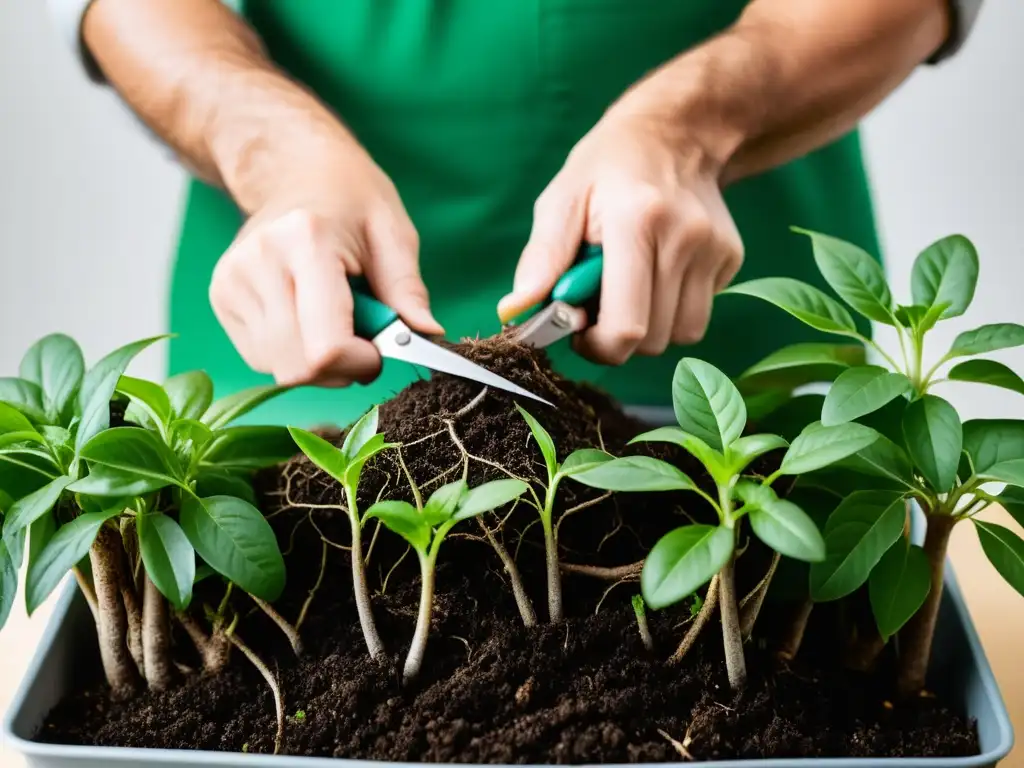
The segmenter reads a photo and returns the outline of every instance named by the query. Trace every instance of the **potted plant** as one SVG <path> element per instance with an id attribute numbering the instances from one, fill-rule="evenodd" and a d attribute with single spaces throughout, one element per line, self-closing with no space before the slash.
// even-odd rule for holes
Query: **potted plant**
<path id="1" fill-rule="evenodd" d="M 198 427 L 200 459 L 173 446 L 173 389 L 126 378 L 120 386 L 139 445 L 123 451 L 135 464 L 114 463 L 102 446 L 127 444 L 116 426 L 93 437 L 69 492 L 104 498 L 96 489 L 148 498 L 132 519 L 158 512 L 178 522 L 197 572 L 188 604 L 169 586 L 174 680 L 164 689 L 120 696 L 96 674 L 96 651 L 75 640 L 89 621 L 89 605 L 74 588 L 65 595 L 5 728 L 16 744 L 37 765 L 131 764 L 326 765 L 339 758 L 400 762 L 597 763 L 765 760 L 771 765 L 824 764 L 843 756 L 864 765 L 993 765 L 1010 749 L 1010 724 L 950 575 L 942 598 L 921 588 L 918 547 L 909 538 L 904 500 L 916 498 L 932 517 L 943 509 L 966 514 L 928 473 L 927 459 L 908 449 L 908 477 L 877 476 L 878 454 L 907 443 L 875 409 L 838 420 L 821 399 L 791 396 L 798 383 L 865 367 L 853 346 L 789 365 L 786 352 L 733 381 L 702 360 L 682 359 L 671 385 L 677 425 L 641 425 L 599 392 L 558 377 L 541 353 L 497 338 L 460 344 L 461 353 L 554 402 L 552 410 L 523 410 L 506 395 L 442 375 L 415 383 L 344 431 L 259 429 L 222 447 Z M 253 574 L 277 574 L 276 557 L 248 570 L 238 563 L 271 549 L 246 540 L 229 559 L 204 547 L 181 512 L 206 497 L 190 473 L 206 466 L 223 482 L 215 492 L 258 508 L 287 574 L 285 583 L 252 584 Z M 875 638 L 910 632 L 933 598 L 940 605 L 932 667 L 941 671 L 933 696 L 901 695 L 889 670 L 906 658 Z M 205 669 L 188 624 L 240 651 L 234 663 Z M 171 448 L 180 462 L 158 489 L 150 470 L 133 478 L 156 444 Z M 992 491 L 968 447 L 975 477 L 955 469 L 961 496 Z M 911 387 L 894 394 L 887 408 L 920 409 Z M 18 410 L 44 439 L 39 415 Z M 5 524 L 25 515 L 5 506 Z M 996 450 L 995 466 L 1015 459 Z M 13 503 L 36 490 L 16 488 Z"/>

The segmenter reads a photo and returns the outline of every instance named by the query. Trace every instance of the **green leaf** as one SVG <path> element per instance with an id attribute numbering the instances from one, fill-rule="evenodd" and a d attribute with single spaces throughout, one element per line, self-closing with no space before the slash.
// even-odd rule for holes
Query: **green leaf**
<path id="1" fill-rule="evenodd" d="M 60 476 L 33 493 L 15 501 L 8 511 L 4 519 L 3 533 L 6 538 L 29 526 L 40 517 L 50 512 L 59 499 L 61 494 L 71 482 L 71 478 L 67 476 Z"/>
<path id="2" fill-rule="evenodd" d="M 57 423 L 68 408 L 82 382 L 84 373 L 84 361 L 80 347 L 72 338 L 63 334 L 51 334 L 41 339 L 30 348 L 21 361 L 19 373 L 20 378 L 38 385 L 43 391 L 47 406 L 46 410 L 49 422 Z"/>
<path id="3" fill-rule="evenodd" d="M 930 591 L 930 570 L 927 556 L 922 548 L 910 544 L 901 535 L 886 552 L 872 571 L 869 580 L 869 597 L 878 630 L 883 639 L 888 641 L 922 606 Z"/>
<path id="4" fill-rule="evenodd" d="M 517 403 L 516 407 L 527 423 L 544 459 L 549 479 L 553 478 L 558 469 L 557 454 L 555 445 L 549 433 L 537 420 Z"/>
<path id="5" fill-rule="evenodd" d="M 951 305 L 942 315 L 943 319 L 962 315 L 973 300 L 979 272 L 979 261 L 975 247 L 968 239 L 960 235 L 953 235 L 941 239 L 926 248 L 916 259 L 912 269 L 911 282 L 913 300 L 916 304 L 930 306 L 947 301 Z"/>
<path id="6" fill-rule="evenodd" d="M 296 444 L 287 428 L 274 426 L 236 426 L 218 430 L 214 434 L 212 442 L 207 447 L 202 460 L 204 464 L 235 470 L 256 470 L 276 465 L 291 459 L 297 452 Z"/>
<path id="7" fill-rule="evenodd" d="M 905 412 L 903 424 L 906 445 L 915 464 L 929 484 L 939 493 L 945 493 L 951 490 L 955 482 L 962 448 L 963 433 L 960 419 L 954 407 L 942 398 L 932 395 L 925 395 L 910 404 Z"/>
<path id="8" fill-rule="evenodd" d="M 40 424 L 48 422 L 43 391 L 37 384 L 17 378 L 0 378 L 0 402 L 12 406 L 33 421 Z"/>
<path id="9" fill-rule="evenodd" d="M 424 506 L 422 516 L 430 526 L 435 526 L 450 519 L 454 513 L 459 502 L 468 490 L 468 486 L 464 480 L 459 480 L 454 482 L 443 485 L 433 492 Z"/>
<path id="10" fill-rule="evenodd" d="M 739 438 L 731 445 L 727 454 L 728 461 L 733 474 L 739 473 L 758 457 L 770 452 L 788 447 L 788 442 L 780 436 L 769 434 L 755 434 Z"/>
<path id="11" fill-rule="evenodd" d="M 875 411 L 855 419 L 856 422 L 872 428 L 898 445 L 902 445 L 904 440 L 903 425 L 903 418 L 910 401 L 904 397 L 898 397 Z"/>
<path id="12" fill-rule="evenodd" d="M 154 423 L 165 426 L 172 420 L 172 409 L 168 395 L 159 384 L 145 380 L 122 375 L 119 380 L 115 391 L 129 398 L 132 404 L 143 411 Z"/>
<path id="13" fill-rule="evenodd" d="M 386 500 L 375 503 L 367 510 L 365 518 L 376 518 L 382 521 L 386 527 L 403 538 L 418 552 L 425 555 L 430 545 L 432 536 L 431 526 L 418 512 L 415 507 L 408 503 L 403 501 Z"/>
<path id="14" fill-rule="evenodd" d="M 1024 527 L 1024 488 L 1008 486 L 1003 491 L 996 499 L 997 503 L 1004 508 L 1007 513 L 1021 526 Z"/>
<path id="15" fill-rule="evenodd" d="M 900 447 L 883 435 L 879 435 L 877 440 L 854 454 L 839 462 L 838 466 L 863 474 L 895 481 L 901 484 L 913 488 L 915 482 L 912 464 L 906 452 Z"/>
<path id="16" fill-rule="evenodd" d="M 563 476 L 571 476 L 612 460 L 613 456 L 603 451 L 595 449 L 580 449 L 571 453 L 562 464 L 559 469 L 559 473 Z"/>
<path id="17" fill-rule="evenodd" d="M 893 299 L 881 265 L 864 250 L 848 242 L 826 235 L 794 227 L 795 231 L 811 237 L 815 262 L 824 279 L 843 300 L 862 315 L 877 322 L 893 325 L 892 312 Z"/>
<path id="18" fill-rule="evenodd" d="M 863 366 L 852 368 L 840 375 L 831 386 L 826 396 L 821 415 L 821 420 L 827 427 L 851 421 L 877 410 L 896 398 L 911 391 L 912 385 L 909 379 L 902 373 L 894 373 L 877 366 Z"/>
<path id="19" fill-rule="evenodd" d="M 120 513 L 120 508 L 108 511 L 83 514 L 58 529 L 36 558 L 30 561 L 26 583 L 26 597 L 27 609 L 30 616 L 46 600 L 70 569 L 86 556 L 101 527 L 106 521 Z"/>
<path id="20" fill-rule="evenodd" d="M 57 524 L 55 515 L 44 515 L 36 520 L 28 530 L 28 560 L 29 568 L 38 559 L 40 554 L 50 542 L 57 530 Z M 90 510 L 88 512 L 102 512 L 102 509 Z M 16 542 L 7 541 L 9 547 Z"/>
<path id="21" fill-rule="evenodd" d="M 754 482 L 744 480 L 736 485 L 735 494 L 746 503 L 743 508 L 748 514 L 754 533 L 767 545 L 780 554 L 806 562 L 819 562 L 825 559 L 825 543 L 813 520 L 793 502 L 779 499 L 771 488 Z"/>
<path id="22" fill-rule="evenodd" d="M 846 308 L 817 288 L 791 278 L 779 277 L 766 277 L 731 286 L 722 291 L 723 294 L 738 294 L 756 297 L 775 305 L 816 330 L 850 336 L 857 336 L 857 329 L 853 319 Z"/>
<path id="23" fill-rule="evenodd" d="M 86 373 L 78 393 L 78 410 L 81 415 L 76 434 L 75 450 L 80 452 L 82 447 L 98 433 L 109 427 L 109 405 L 121 376 L 129 364 L 137 355 L 157 341 L 168 337 L 158 336 L 130 343 L 114 351 L 102 359 Z"/>
<path id="24" fill-rule="evenodd" d="M 173 484 L 182 485 L 182 471 L 177 459 L 171 451 L 153 432 L 137 427 L 119 427 L 102 431 L 80 449 L 80 455 L 93 465 L 103 466 L 167 485 Z"/>
<path id="25" fill-rule="evenodd" d="M 398 447 L 398 444 L 390 443 L 386 443 L 383 434 L 376 434 L 367 441 L 353 459 L 346 471 L 345 482 L 353 487 L 357 485 L 363 468 L 367 461 L 377 454 L 389 448 L 393 448 Z"/>
<path id="26" fill-rule="evenodd" d="M 986 480 L 1006 483 L 1013 486 L 1024 487 L 1024 460 L 1020 459 L 1002 461 L 992 466 L 979 475 Z"/>
<path id="27" fill-rule="evenodd" d="M 819 421 L 824 401 L 824 395 L 816 394 L 807 394 L 794 397 L 767 417 L 761 420 L 758 426 L 761 431 L 779 435 L 791 442 L 810 424 Z"/>
<path id="28" fill-rule="evenodd" d="M 214 434 L 212 430 L 201 422 L 193 419 L 176 419 L 170 423 L 170 433 L 174 444 L 182 448 L 187 444 L 191 443 L 189 454 L 200 451 L 213 439 Z M 278 429 L 285 430 L 282 426 Z M 292 444 L 294 451 L 294 442 Z"/>
<path id="29" fill-rule="evenodd" d="M 0 435 L 4 435 L 14 433 L 35 433 L 36 429 L 24 414 L 13 406 L 0 402 Z"/>
<path id="30" fill-rule="evenodd" d="M 975 359 L 962 362 L 952 367 L 946 376 L 951 380 L 971 382 L 985 384 L 998 387 L 1022 394 L 1024 394 L 1024 380 L 1007 366 L 996 361 L 981 359 Z"/>
<path id="31" fill-rule="evenodd" d="M 770 416 L 792 399 L 792 391 L 788 389 L 768 389 L 764 391 L 750 392 L 743 392 L 741 387 L 741 393 L 743 393 L 744 401 L 748 414 L 748 422 L 758 422 Z"/>
<path id="32" fill-rule="evenodd" d="M 972 518 L 975 525 L 982 548 L 987 558 L 1004 580 L 1022 595 L 1024 595 L 1024 541 L 1010 530 L 1002 526 Z"/>
<path id="33" fill-rule="evenodd" d="M 204 563 L 197 567 L 193 583 L 193 586 L 217 574 L 210 566 Z"/>
<path id="34" fill-rule="evenodd" d="M 152 582 L 174 607 L 180 610 L 186 609 L 191 601 L 193 584 L 195 579 L 195 554 L 192 546 L 179 525 L 170 517 L 159 513 L 140 515 L 137 519 L 137 531 L 141 553 L 146 572 Z"/>
<path id="35" fill-rule="evenodd" d="M 379 409 L 375 405 L 355 423 L 347 432 L 341 450 L 343 454 L 349 462 L 353 462 L 363 447 L 378 434 Z"/>
<path id="36" fill-rule="evenodd" d="M 200 420 L 212 403 L 214 388 L 210 378 L 204 371 L 190 371 L 170 377 L 164 384 L 163 388 L 169 399 L 171 410 L 176 419 Z"/>
<path id="37" fill-rule="evenodd" d="M 864 491 L 852 495 L 843 501 L 829 518 L 825 529 L 826 559 L 822 562 L 812 564 L 810 573 L 812 598 L 817 602 L 833 601 L 851 594 L 866 582 L 871 572 L 891 545 L 902 535 L 906 518 L 905 502 L 901 496 L 886 492 Z"/>
<path id="38" fill-rule="evenodd" d="M 925 333 L 933 328 L 947 309 L 951 306 L 950 302 L 943 302 L 930 306 L 919 305 L 901 306 L 897 307 L 895 314 L 897 321 L 901 326 L 912 329 L 916 334 L 920 335 Z"/>
<path id="39" fill-rule="evenodd" d="M 255 505 L 257 502 L 255 493 L 251 483 L 246 479 L 226 471 L 222 471 L 211 468 L 203 468 L 195 481 L 195 493 L 201 498 L 212 496 L 235 496 Z"/>
<path id="40" fill-rule="evenodd" d="M 18 582 L 18 569 L 4 542 L 0 541 L 0 631 L 6 623 L 14 605 Z"/>
<path id="41" fill-rule="evenodd" d="M 727 564 L 734 551 L 734 531 L 723 526 L 689 525 L 674 530 L 661 538 L 652 548 L 645 561 L 641 575 L 641 589 L 645 601 L 653 610 L 660 610 L 681 601 L 698 590 Z"/>
<path id="42" fill-rule="evenodd" d="M 205 562 L 243 590 L 269 602 L 276 600 L 283 590 L 285 582 L 285 568 L 283 558 L 273 531 L 264 517 L 254 506 L 236 497 L 220 496 L 199 499 L 191 495 L 183 495 L 179 521 L 182 529 L 195 550 Z"/>
<path id="43" fill-rule="evenodd" d="M 130 471 L 99 465 L 91 467 L 89 474 L 67 487 L 73 493 L 101 498 L 128 497 L 140 496 L 159 490 L 175 483 L 169 476 L 157 475 L 141 475 Z"/>
<path id="44" fill-rule="evenodd" d="M 735 472 L 728 464 L 724 455 L 710 446 L 702 439 L 685 431 L 678 427 L 668 426 L 646 432 L 632 439 L 630 445 L 640 442 L 664 442 L 678 445 L 683 448 L 700 462 L 716 482 L 724 485 Z"/>
<path id="45" fill-rule="evenodd" d="M 528 486 L 525 482 L 517 479 L 501 479 L 482 484 L 470 489 L 462 498 L 452 519 L 460 521 L 497 509 L 517 499 L 527 490 Z"/>
<path id="46" fill-rule="evenodd" d="M 653 458 L 641 456 L 629 456 L 615 459 L 574 475 L 573 479 L 585 485 L 605 490 L 629 492 L 652 491 L 691 490 L 697 488 L 688 476 L 670 464 Z"/>
<path id="47" fill-rule="evenodd" d="M 685 431 L 697 437 L 714 449 L 722 452 L 743 433 L 747 421 L 746 408 L 742 397 L 736 387 L 726 375 L 712 365 L 694 358 L 683 358 L 676 366 L 672 384 L 673 406 L 678 424 Z"/>
<path id="48" fill-rule="evenodd" d="M 959 357 L 970 356 L 1024 345 L 1024 326 L 1013 323 L 999 323 L 984 325 L 978 328 L 958 334 L 949 352 L 947 357 Z"/>
<path id="49" fill-rule="evenodd" d="M 310 460 L 316 466 L 340 482 L 345 483 L 345 472 L 348 467 L 349 462 L 343 451 L 320 437 L 304 430 L 289 426 L 289 432 L 298 447 Z"/>
<path id="50" fill-rule="evenodd" d="M 784 456 L 779 472 L 788 475 L 799 475 L 826 467 L 859 452 L 871 445 L 879 437 L 877 432 L 863 425 L 851 422 L 834 426 L 824 426 L 818 421 L 807 426 L 794 441 Z"/>
<path id="51" fill-rule="evenodd" d="M 854 344 L 800 343 L 781 348 L 746 370 L 736 381 L 737 386 L 743 393 L 770 388 L 792 389 L 811 383 L 832 381 L 847 368 L 865 364 L 865 349 L 863 345 Z"/>
<path id="52" fill-rule="evenodd" d="M 289 390 L 291 388 L 273 385 L 265 385 L 244 390 L 222 398 L 213 403 L 206 411 L 200 420 L 212 429 L 218 429 L 224 427 L 269 400 Z"/>
<path id="53" fill-rule="evenodd" d="M 980 475 L 985 473 L 992 466 L 1007 461 L 1024 459 L 1024 421 L 1005 419 L 976 419 L 963 422 L 963 448 L 971 458 L 975 472 Z"/>

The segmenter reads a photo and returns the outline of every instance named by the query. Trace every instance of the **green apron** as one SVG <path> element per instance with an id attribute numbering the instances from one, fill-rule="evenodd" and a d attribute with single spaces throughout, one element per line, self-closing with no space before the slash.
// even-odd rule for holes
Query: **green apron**
<path id="1" fill-rule="evenodd" d="M 240 8 L 262 36 L 273 59 L 339 113 L 395 184 L 420 235 L 422 269 L 435 313 L 452 339 L 493 334 L 499 329 L 495 304 L 510 288 L 517 259 L 529 236 L 533 201 L 560 168 L 568 152 L 627 87 L 655 67 L 730 25 L 742 10 L 741 0 L 245 0 Z M 853 241 L 875 254 L 879 251 L 858 136 L 854 133 L 807 157 L 729 188 L 725 197 L 745 243 L 746 261 L 738 280 L 781 274 L 821 285 L 807 243 L 787 229 L 795 224 Z M 242 221 L 238 210 L 223 193 L 194 180 L 190 186 L 172 285 L 170 373 L 203 368 L 215 379 L 218 396 L 270 380 L 249 370 L 212 314 L 207 293 L 214 264 L 232 241 Z M 683 355 L 701 357 L 735 375 L 780 345 L 820 338 L 786 314 L 754 299 L 730 296 L 718 299 L 706 338 L 694 347 L 669 349 L 661 358 L 637 357 L 621 368 L 598 366 L 577 357 L 564 342 L 551 350 L 557 368 L 569 376 L 594 383 L 629 405 L 663 405 L 669 402 L 674 363 Z M 370 406 L 393 395 L 423 373 L 396 361 L 386 361 L 381 377 L 370 386 L 339 390 L 299 389 L 261 408 L 250 420 L 301 425 L 347 424 Z"/>

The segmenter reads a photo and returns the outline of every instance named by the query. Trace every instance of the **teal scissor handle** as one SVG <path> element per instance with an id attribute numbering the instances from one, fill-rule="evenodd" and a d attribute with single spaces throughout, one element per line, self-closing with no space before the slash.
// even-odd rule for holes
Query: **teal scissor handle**
<path id="1" fill-rule="evenodd" d="M 551 301 L 560 301 L 576 307 L 581 307 L 594 303 L 599 299 L 601 286 L 603 266 L 603 247 L 595 244 L 582 244 L 575 263 L 556 283 L 551 294 Z"/>
<path id="2" fill-rule="evenodd" d="M 372 340 L 394 322 L 399 319 L 398 313 L 372 296 L 368 284 L 364 278 L 358 278 L 350 278 L 349 282 L 353 299 L 353 324 L 356 335 L 367 340 Z"/>

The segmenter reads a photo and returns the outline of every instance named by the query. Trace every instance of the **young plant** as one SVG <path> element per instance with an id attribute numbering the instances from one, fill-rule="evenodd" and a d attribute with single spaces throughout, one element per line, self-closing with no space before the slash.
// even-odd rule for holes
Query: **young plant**
<path id="1" fill-rule="evenodd" d="M 149 339 L 118 349 L 84 375 L 78 346 L 66 336 L 49 336 L 33 347 L 22 364 L 22 378 L 0 380 L 0 431 L 0 486 L 9 498 L 3 525 L 3 547 L 9 564 L 1 568 L 3 594 L 10 595 L 29 533 L 26 603 L 30 614 L 49 596 L 69 570 L 73 570 L 95 616 L 105 674 L 116 693 L 133 691 L 140 676 L 156 689 L 168 686 L 174 674 L 166 598 L 179 612 L 188 608 L 196 573 L 195 552 L 215 570 L 252 593 L 272 601 L 280 593 L 284 579 L 283 562 L 273 533 L 263 516 L 246 499 L 254 494 L 244 474 L 292 455 L 281 438 L 289 439 L 286 430 L 248 427 L 245 434 L 259 438 L 251 444 L 226 423 L 279 391 L 266 388 L 232 396 L 209 408 L 213 388 L 201 373 L 172 378 L 166 387 L 121 375 L 132 358 L 156 339 Z M 152 427 L 108 427 L 115 389 L 152 411 Z"/>
<path id="2" fill-rule="evenodd" d="M 646 607 L 642 594 L 637 594 L 632 597 L 631 602 L 636 620 L 639 633 L 646 650 L 653 651 L 654 645 L 646 614 Z"/>
<path id="3" fill-rule="evenodd" d="M 911 270 L 911 305 L 896 304 L 881 266 L 859 247 L 825 235 L 799 230 L 811 238 L 814 258 L 824 280 L 847 306 L 809 285 L 786 278 L 767 278 L 734 285 L 724 292 L 753 296 L 774 304 L 816 330 L 851 338 L 873 349 L 886 365 L 867 365 L 845 346 L 797 345 L 776 352 L 739 378 L 766 392 L 779 385 L 766 380 L 784 375 L 786 387 L 832 380 L 821 411 L 821 422 L 834 427 L 858 420 L 873 425 L 885 436 L 844 463 L 847 467 L 871 477 L 831 515 L 825 530 L 829 558 L 811 569 L 811 591 L 815 601 L 839 599 L 867 582 L 878 629 L 883 639 L 901 630 L 899 688 L 904 694 L 918 692 L 924 685 L 942 592 L 945 555 L 953 525 L 964 519 L 973 520 L 986 555 L 1001 575 L 1024 594 L 1024 541 L 1008 529 L 977 519 L 978 513 L 996 500 L 987 484 L 1024 485 L 1024 422 L 1003 420 L 962 422 L 955 408 L 933 390 L 946 381 L 976 382 L 1024 393 L 1024 380 L 1002 363 L 975 356 L 1024 344 L 1024 326 L 1011 323 L 988 324 L 959 334 L 947 352 L 929 368 L 924 365 L 925 337 L 939 323 L 965 314 L 973 299 L 980 267 L 974 244 L 958 234 L 941 239 L 919 254 Z M 859 332 L 846 306 L 867 319 L 893 328 L 900 345 L 899 362 Z M 923 549 L 908 543 L 902 535 L 907 499 L 918 502 L 928 522 Z M 828 366 L 820 365 L 824 356 L 833 358 Z M 939 372 L 951 363 L 943 378 Z"/>
<path id="4" fill-rule="evenodd" d="M 748 518 L 754 534 L 780 555 L 814 563 L 825 559 L 825 544 L 813 520 L 793 502 L 779 498 L 771 486 L 780 476 L 795 476 L 820 469 L 871 445 L 878 437 L 872 429 L 855 423 L 830 427 L 813 422 L 791 444 L 775 434 L 742 435 L 748 419 L 743 398 L 728 377 L 711 364 L 687 357 L 678 363 L 673 380 L 673 403 L 678 426 L 660 428 L 640 435 L 632 442 L 669 442 L 683 447 L 703 465 L 716 488 L 714 497 L 698 487 L 687 475 L 668 463 L 648 457 L 624 457 L 601 463 L 575 475 L 574 479 L 589 486 L 616 491 L 688 490 L 699 494 L 717 513 L 718 525 L 690 524 L 673 530 L 658 541 L 645 560 L 641 576 L 642 595 L 648 607 L 659 610 L 684 600 L 716 576 L 728 678 L 733 689 L 743 688 L 746 676 L 739 603 L 736 595 L 734 567 L 738 535 L 743 518 Z M 779 469 L 765 478 L 748 472 L 750 464 L 765 453 L 787 448 Z M 710 610 L 713 602 L 709 599 L 701 610 Z"/>
<path id="5" fill-rule="evenodd" d="M 365 571 L 365 563 L 362 546 L 362 528 L 366 519 L 359 511 L 357 493 L 361 472 L 367 461 L 382 451 L 398 445 L 386 443 L 383 434 L 378 433 L 378 408 L 374 406 L 350 428 L 340 449 L 314 434 L 297 428 L 290 428 L 293 439 L 305 455 L 318 467 L 339 482 L 344 490 L 351 529 L 351 561 L 353 585 L 358 615 L 369 654 L 374 659 L 378 659 L 384 650 L 374 621 Z"/>
<path id="6" fill-rule="evenodd" d="M 554 518 L 555 504 L 558 488 L 562 480 L 612 459 L 608 453 L 594 449 L 580 449 L 570 454 L 561 465 L 557 460 L 557 451 L 552 438 L 545 428 L 530 414 L 517 404 L 517 408 L 526 421 L 543 457 L 546 470 L 546 481 L 542 482 L 544 490 L 543 502 L 535 498 L 542 526 L 545 544 L 549 618 L 552 623 L 559 623 L 563 617 L 563 604 L 558 547 L 558 530 Z"/>
<path id="7" fill-rule="evenodd" d="M 504 479 L 485 483 L 470 490 L 462 479 L 437 489 L 421 507 L 402 501 L 379 501 L 366 511 L 366 518 L 378 518 L 387 527 L 405 539 L 418 555 L 421 573 L 421 598 L 414 636 L 405 663 L 403 677 L 407 684 L 417 677 L 421 669 L 428 638 L 432 613 L 436 564 L 439 551 L 445 537 L 455 525 L 460 522 L 499 508 L 519 498 L 529 488 L 525 482 L 515 479 Z"/>

